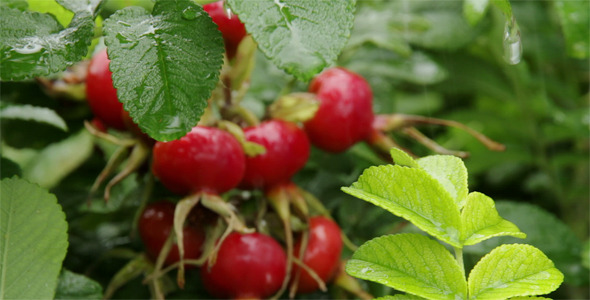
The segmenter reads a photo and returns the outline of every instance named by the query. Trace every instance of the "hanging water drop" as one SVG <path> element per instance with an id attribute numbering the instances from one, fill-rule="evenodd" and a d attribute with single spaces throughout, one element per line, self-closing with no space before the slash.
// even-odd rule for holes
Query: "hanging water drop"
<path id="1" fill-rule="evenodd" d="M 192 20 L 196 19 L 199 14 L 200 13 L 196 11 L 194 7 L 186 7 L 182 12 L 182 18 L 188 20 Z"/>
<path id="2" fill-rule="evenodd" d="M 504 32 L 503 42 L 504 58 L 507 63 L 513 65 L 517 64 L 520 62 L 522 55 L 522 47 L 521 36 L 519 28 L 513 15 L 509 20 L 507 20 L 505 25 Z"/>

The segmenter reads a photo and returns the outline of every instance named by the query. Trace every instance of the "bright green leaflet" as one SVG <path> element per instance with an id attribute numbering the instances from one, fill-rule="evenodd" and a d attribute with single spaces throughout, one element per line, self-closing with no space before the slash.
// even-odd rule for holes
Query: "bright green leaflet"
<path id="1" fill-rule="evenodd" d="M 469 275 L 468 283 L 470 299 L 502 299 L 519 296 L 530 296 L 546 294 L 551 292 L 558 288 L 563 280 L 563 275 L 559 270 L 555 268 L 553 262 L 549 259 L 538 249 L 530 245 L 518 244 L 506 244 L 498 247 L 482 258 L 475 266 Z"/>
<path id="2" fill-rule="evenodd" d="M 88 278 L 88 277 L 78 274 L 72 272 L 64 269 L 60 275 L 54 298 L 55 300 L 70 299 L 102 299 L 102 286 L 97 282 Z"/>
<path id="3" fill-rule="evenodd" d="M 418 168 L 420 167 L 412 157 L 404 151 L 400 149 L 396 148 L 392 148 L 390 151 L 390 154 L 393 160 L 396 165 Z"/>
<path id="4" fill-rule="evenodd" d="M 338 56 L 344 47 L 350 35 L 353 24 L 355 4 L 354 0 L 321 1 L 311 0 L 261 0 L 257 1 L 241 0 L 228 0 L 228 4 L 245 25 L 247 30 L 253 37 L 258 44 L 259 49 L 277 66 L 302 81 L 308 81 L 316 74 L 326 67 L 334 64 Z"/>
<path id="5" fill-rule="evenodd" d="M 2 106 L 0 109 L 0 114 L 2 117 L 2 119 L 14 119 L 29 120 L 43 123 L 51 125 L 64 131 L 68 130 L 67 126 L 64 120 L 54 111 L 48 108 L 42 107 L 37 107 L 29 105 L 12 105 L 10 106 Z"/>
<path id="6" fill-rule="evenodd" d="M 0 299 L 53 299 L 58 277 L 68 245 L 67 226 L 65 215 L 57 202 L 56 197 L 38 186 L 18 178 L 14 177 L 9 179 L 3 179 L 0 183 L 0 252 Z"/>
<path id="7" fill-rule="evenodd" d="M 590 35 L 588 32 L 590 25 L 590 1 L 573 1 L 557 0 L 553 2 L 555 8 L 561 21 L 563 33 L 565 35 L 568 54 L 573 57 L 581 59 L 587 58 L 590 54 Z"/>
<path id="8" fill-rule="evenodd" d="M 156 2 L 151 16 L 145 9 L 137 7 L 129 7 L 118 11 L 104 22 L 105 42 L 107 44 L 114 85 L 117 89 L 118 97 L 130 115 L 143 131 L 156 140 L 165 141 L 177 139 L 183 136 L 197 124 L 207 104 L 207 100 L 218 82 L 224 50 L 221 34 L 206 12 L 199 6 L 187 0 L 164 0 Z"/>
<path id="9" fill-rule="evenodd" d="M 475 245 L 464 248 L 465 253 L 481 256 L 502 244 L 519 243 L 524 243 L 532 245 L 538 248 L 553 261 L 556 267 L 564 273 L 565 277 L 565 282 L 575 285 L 582 285 L 588 282 L 588 271 L 579 267 L 582 244 L 572 229 L 565 224 L 553 214 L 544 210 L 536 205 L 520 202 L 496 201 L 495 205 L 497 210 L 502 217 L 514 223 L 522 231 L 526 233 L 527 237 L 523 240 L 508 236 L 500 237 L 487 240 Z"/>
<path id="10" fill-rule="evenodd" d="M 462 247 L 459 238 L 461 226 L 459 209 L 447 191 L 440 185 L 438 181 L 421 169 L 398 166 L 386 165 L 366 169 L 356 182 L 349 187 L 342 187 L 343 191 L 356 197 L 372 203 L 408 220 L 421 229 L 447 243 L 456 247 Z"/>
<path id="11" fill-rule="evenodd" d="M 372 240 L 364 244 L 356 251 L 346 265 L 346 271 L 355 277 L 380 283 L 404 292 L 431 299 L 467 299 L 467 285 L 459 265 L 448 251 L 439 243 L 423 235 L 406 233 L 394 235 L 383 236 Z"/>
<path id="12" fill-rule="evenodd" d="M 51 15 L 22 11 L 1 6 L 0 11 L 0 53 L 0 63 L 2 67 L 0 71 L 0 79 L 5 80 L 21 80 L 50 74 L 62 71 L 67 67 L 79 61 L 86 55 L 94 33 L 94 24 L 92 12 L 85 10 L 76 12 L 73 19 L 68 27 L 64 29 Z"/>
<path id="13" fill-rule="evenodd" d="M 388 295 L 374 299 L 377 300 L 422 300 L 427 298 L 425 298 L 413 295 L 407 294 L 398 294 L 394 295 Z"/>
<path id="14" fill-rule="evenodd" d="M 467 20 L 471 25 L 475 25 L 480 22 L 483 17 L 484 17 L 489 5 L 490 0 L 463 0 L 463 14 Z"/>
<path id="15" fill-rule="evenodd" d="M 526 238 L 526 234 L 520 231 L 517 226 L 499 216 L 493 200 L 484 194 L 476 192 L 473 192 L 468 195 L 466 204 L 461 213 L 462 228 L 461 232 L 462 236 L 461 240 L 464 245 L 473 245 L 490 238 L 500 236 L 504 236 L 508 235 L 520 238 Z"/>
<path id="16" fill-rule="evenodd" d="M 467 170 L 462 160 L 458 157 L 445 155 L 433 155 L 416 160 L 420 167 L 438 181 L 446 190 L 458 206 L 460 209 L 464 206 L 468 193 Z"/>

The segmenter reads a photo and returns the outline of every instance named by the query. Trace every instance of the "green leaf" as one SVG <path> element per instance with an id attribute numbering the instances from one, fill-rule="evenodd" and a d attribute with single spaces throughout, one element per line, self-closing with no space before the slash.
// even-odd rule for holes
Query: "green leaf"
<path id="1" fill-rule="evenodd" d="M 67 126 L 64 120 L 54 111 L 48 108 L 31 106 L 31 105 L 16 105 L 12 106 L 5 106 L 0 109 L 0 113 L 3 119 L 13 119 L 30 120 L 34 121 L 48 124 L 58 128 L 64 131 L 68 130 Z"/>
<path id="2" fill-rule="evenodd" d="M 468 195 L 466 204 L 461 213 L 462 229 L 462 240 L 464 245 L 472 245 L 493 237 L 510 235 L 519 238 L 526 238 L 526 234 L 520 231 L 517 226 L 499 216 L 493 200 L 485 195 L 477 192 L 473 192 Z"/>
<path id="3" fill-rule="evenodd" d="M 0 211 L 0 299 L 53 299 L 58 277 L 68 245 L 67 225 L 64 214 L 54 195 L 36 185 L 19 178 L 11 178 L 0 181 L 0 207 L 3 207 Z"/>
<path id="4" fill-rule="evenodd" d="M 97 282 L 88 278 L 88 277 L 78 274 L 72 272 L 64 269 L 60 275 L 54 299 L 58 300 L 65 299 L 102 299 L 102 286 Z"/>
<path id="5" fill-rule="evenodd" d="M 405 166 L 414 168 L 418 168 L 420 167 L 418 164 L 409 154 L 402 150 L 397 148 L 393 148 L 390 150 L 390 154 L 393 160 L 396 165 Z"/>
<path id="6" fill-rule="evenodd" d="M 23 177 L 26 179 L 36 183 L 43 187 L 48 188 L 54 187 L 57 184 L 65 177 L 78 167 L 89 158 L 92 153 L 94 143 L 90 134 L 84 129 L 79 132 L 62 141 L 51 145 L 45 148 L 41 151 L 30 161 L 23 167 Z"/>
<path id="7" fill-rule="evenodd" d="M 410 233 L 384 236 L 376 238 L 362 245 L 353 255 L 346 265 L 346 271 L 353 276 L 366 280 L 377 282 L 401 291 L 430 299 L 467 299 L 467 285 L 460 266 L 449 252 L 439 243 L 423 235 Z"/>
<path id="8" fill-rule="evenodd" d="M 582 249 L 582 244 L 570 227 L 569 227 L 553 214 L 548 212 L 533 204 L 502 201 L 496 203 L 496 208 L 501 216 L 515 224 L 522 231 L 526 233 L 527 237 L 523 240 L 512 237 L 501 237 L 490 239 L 478 244 L 464 248 L 464 253 L 475 255 L 483 255 L 502 244 L 515 243 L 524 243 L 532 245 L 538 248 L 554 262 L 557 268 L 564 273 L 566 282 L 577 285 L 587 284 L 589 272 L 580 266 L 580 257 Z"/>
<path id="9" fill-rule="evenodd" d="M 510 244 L 497 247 L 479 261 L 472 270 L 469 276 L 468 283 L 470 299 L 502 299 L 519 296 L 530 296 L 546 294 L 551 292 L 558 288 L 564 279 L 563 275 L 559 270 L 555 268 L 553 262 L 540 250 L 530 245 L 516 244 Z"/>
<path id="10" fill-rule="evenodd" d="M 447 191 L 441 186 L 439 182 L 428 174 L 424 170 L 399 166 L 385 165 L 366 169 L 356 182 L 349 187 L 342 187 L 343 192 L 372 203 L 408 220 L 424 231 L 455 247 L 462 247 L 459 237 L 461 227 L 459 209 Z"/>
<path id="11" fill-rule="evenodd" d="M 443 81 L 448 75 L 445 69 L 443 68 L 427 54 L 424 52 L 416 50 L 408 57 L 404 57 L 388 50 L 371 47 L 362 47 L 343 62 L 347 68 L 359 73 L 371 74 L 375 76 L 387 77 L 393 79 L 407 81 L 414 84 L 425 85 L 437 83 Z"/>
<path id="12" fill-rule="evenodd" d="M 393 34 L 391 28 L 402 18 L 409 29 L 415 27 L 414 23 L 423 24 L 428 22 L 417 22 L 414 20 L 409 20 L 402 15 L 395 12 L 395 10 L 387 9 L 381 9 L 381 7 L 366 6 L 362 6 L 355 14 L 354 26 L 346 48 L 355 48 L 367 43 L 371 43 L 381 48 L 395 52 L 405 57 L 410 55 L 412 50 L 408 43 L 405 41 L 401 35 Z"/>
<path id="13" fill-rule="evenodd" d="M 481 21 L 485 14 L 489 5 L 489 0 L 464 0 L 463 5 L 463 15 L 471 25 L 475 25 Z"/>
<path id="14" fill-rule="evenodd" d="M 512 12 L 512 8 L 510 4 L 509 0 L 491 0 L 494 5 L 501 10 L 504 15 L 505 15 L 506 19 L 508 19 L 512 18 L 513 14 Z"/>
<path id="15" fill-rule="evenodd" d="M 448 193 L 458 206 L 460 209 L 464 206 L 468 193 L 468 181 L 467 183 L 468 174 L 467 170 L 462 160 L 458 157 L 446 155 L 432 155 L 416 160 L 419 166 L 431 176 L 437 180 L 440 184 Z"/>
<path id="16" fill-rule="evenodd" d="M 17 176 L 21 177 L 22 175 L 22 171 L 19 165 L 11 160 L 4 157 L 0 157 L 0 178 L 9 178 L 7 177 Z"/>
<path id="17" fill-rule="evenodd" d="M 62 71 L 67 67 L 81 60 L 86 54 L 94 33 L 94 24 L 92 14 L 84 10 L 76 13 L 68 28 L 64 29 L 52 15 L 45 14 L 25 12 L 0 6 L 0 26 L 2 30 L 0 34 L 0 63 L 2 67 L 0 71 L 0 79 L 5 80 L 20 80 L 39 76 L 43 76 Z"/>
<path id="18" fill-rule="evenodd" d="M 180 138 L 196 125 L 204 111 L 212 91 L 216 86 L 223 61 L 223 42 L 219 31 L 206 12 L 199 6 L 187 0 L 157 1 L 151 15 L 144 8 L 130 7 L 118 11 L 104 22 L 105 42 L 107 44 L 113 81 L 119 98 L 130 115 L 143 131 L 156 140 L 167 141 Z"/>
<path id="19" fill-rule="evenodd" d="M 103 0 L 56 0 L 59 4 L 70 11 L 75 12 L 85 11 L 89 12 L 94 15 L 98 7 Z"/>
<path id="20" fill-rule="evenodd" d="M 261 1 L 229 0 L 228 4 L 245 25 L 247 30 L 254 38 L 259 48 L 275 65 L 303 81 L 307 81 L 324 68 L 333 64 L 349 38 L 354 18 L 355 0 L 326 1 L 304 0 L 267 0 Z"/>
<path id="21" fill-rule="evenodd" d="M 395 295 L 388 295 L 381 297 L 375 298 L 375 300 L 421 300 L 425 299 L 425 298 L 409 294 L 397 294 Z"/>
<path id="22" fill-rule="evenodd" d="M 28 4 L 27 0 L 4 0 L 0 2 L 0 5 L 18 9 L 22 11 L 26 10 L 28 8 Z"/>
<path id="23" fill-rule="evenodd" d="M 53 15 L 62 26 L 67 26 L 71 21 L 74 15 L 72 11 L 68 10 L 54 0 L 27 0 L 29 6 L 29 10 L 42 13 L 47 13 Z"/>
<path id="24" fill-rule="evenodd" d="M 590 1 L 575 1 L 555 0 L 554 5 L 561 22 L 563 32 L 565 36 L 568 54 L 573 57 L 581 59 L 589 57 L 590 53 L 590 36 L 588 33 L 588 28 L 590 28 Z"/>

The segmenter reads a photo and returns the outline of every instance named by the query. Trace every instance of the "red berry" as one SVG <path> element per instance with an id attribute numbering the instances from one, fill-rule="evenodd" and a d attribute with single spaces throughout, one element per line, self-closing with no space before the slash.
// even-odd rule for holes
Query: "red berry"
<path id="1" fill-rule="evenodd" d="M 146 246 L 146 252 L 154 261 L 158 256 L 169 235 L 172 232 L 175 207 L 175 204 L 167 201 L 158 201 L 147 205 L 140 218 L 138 226 L 141 239 Z M 195 227 L 189 226 L 183 227 L 183 240 L 185 252 L 185 259 L 195 259 L 199 258 L 202 252 L 201 248 L 204 242 L 205 236 L 203 231 Z M 178 246 L 174 243 L 164 263 L 168 265 L 178 262 L 180 259 Z"/>
<path id="2" fill-rule="evenodd" d="M 266 148 L 266 153 L 255 156 L 246 158 L 246 170 L 240 187 L 249 188 L 255 188 L 268 187 L 285 182 L 289 181 L 293 175 L 303 167 L 307 161 L 310 151 L 310 144 L 305 132 L 296 125 L 292 123 L 280 120 L 272 120 L 263 123 L 257 126 L 249 127 L 244 129 L 245 136 L 248 141 L 254 142 L 260 144 Z"/>
<path id="3" fill-rule="evenodd" d="M 201 275 L 205 289 L 213 296 L 225 299 L 260 299 L 270 297 L 279 290 L 286 275 L 286 255 L 280 244 L 268 236 L 260 233 L 242 234 L 234 232 L 225 239 L 219 250 L 216 263 L 210 267 L 206 263 L 201 269 Z"/>
<path id="4" fill-rule="evenodd" d="M 167 142 L 157 142 L 153 149 L 153 158 L 152 171 L 167 188 L 176 193 L 183 194 L 202 192 L 207 192 L 215 194 L 221 194 L 235 187 L 242 180 L 245 168 L 245 155 L 240 144 L 231 134 L 216 128 L 196 126 L 181 139 Z"/>
<path id="5" fill-rule="evenodd" d="M 94 55 L 90 62 L 86 79 L 86 97 L 90 107 L 94 115 L 101 120 L 108 126 L 120 130 L 126 129 L 125 125 L 121 117 L 121 112 L 123 109 L 123 105 L 118 99 L 116 90 L 113 86 L 112 78 L 112 74 L 109 68 L 110 61 L 107 56 L 107 51 L 104 49 Z"/>
<path id="6" fill-rule="evenodd" d="M 312 144 L 323 150 L 336 153 L 344 151 L 356 143 L 367 138 L 371 131 L 371 126 L 374 115 L 372 109 L 372 92 L 368 83 L 359 75 L 343 68 L 330 68 L 319 75 L 310 83 L 309 92 L 315 93 L 320 102 L 320 106 L 314 118 L 304 123 L 305 130 Z"/>
<path id="7" fill-rule="evenodd" d="M 227 55 L 230 59 L 234 57 L 240 42 L 247 34 L 243 22 L 242 24 L 237 15 L 228 14 L 228 12 L 224 7 L 224 1 L 219 1 L 210 3 L 203 6 L 203 9 L 208 12 L 212 19 L 218 26 L 219 31 L 221 32 L 224 40 Z"/>
<path id="8" fill-rule="evenodd" d="M 338 268 L 340 260 L 342 245 L 341 231 L 338 225 L 334 221 L 322 216 L 310 218 L 309 240 L 302 262 L 317 273 L 317 275 L 326 283 L 331 280 Z M 311 277 L 307 271 L 301 269 L 301 274 L 298 283 L 298 287 L 297 291 L 300 293 L 307 293 L 315 291 L 319 288 L 318 283 Z M 294 255 L 298 256 L 301 246 L 301 238 L 294 243 Z M 293 280 L 300 268 L 295 264 L 292 273 Z"/>

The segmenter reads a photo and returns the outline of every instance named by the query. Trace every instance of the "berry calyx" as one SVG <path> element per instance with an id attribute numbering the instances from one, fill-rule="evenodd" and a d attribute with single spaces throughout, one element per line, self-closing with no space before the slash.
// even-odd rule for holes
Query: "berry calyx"
<path id="1" fill-rule="evenodd" d="M 315 272 L 320 279 L 325 282 L 330 281 L 338 269 L 343 243 L 339 226 L 334 221 L 322 216 L 319 216 L 310 218 L 309 237 L 308 243 L 303 257 L 302 262 Z M 307 271 L 295 265 L 292 272 L 292 280 L 297 280 L 297 293 L 309 293 L 319 289 L 319 284 Z M 299 256 L 303 240 L 299 239 L 294 243 L 294 252 L 295 256 Z M 297 279 L 297 272 L 300 272 L 299 278 Z"/>
<path id="2" fill-rule="evenodd" d="M 312 119 L 304 123 L 304 127 L 312 144 L 323 150 L 336 153 L 344 151 L 356 143 L 368 137 L 371 132 L 374 115 L 372 109 L 372 92 L 368 83 L 359 75 L 343 68 L 337 67 L 326 70 L 313 79 L 309 87 L 309 92 L 315 93 L 320 105 L 318 110 Z"/>
<path id="3" fill-rule="evenodd" d="M 288 182 L 294 174 L 302 168 L 308 160 L 310 152 L 310 144 L 305 132 L 296 125 L 296 124 L 280 120 L 271 120 L 262 123 L 256 126 L 245 128 L 244 132 L 246 140 L 252 142 L 262 145 L 266 149 L 265 153 L 246 158 L 246 170 L 240 186 L 244 188 L 259 188 L 270 187 L 281 183 Z"/>
<path id="4" fill-rule="evenodd" d="M 113 85 L 112 74 L 109 68 L 110 61 L 107 55 L 107 50 L 103 49 L 94 55 L 91 60 L 88 67 L 88 72 L 86 78 L 86 95 L 87 101 L 94 115 L 102 121 L 108 126 L 120 130 L 125 130 L 126 127 L 121 117 L 121 112 L 123 109 L 123 104 L 118 100 L 117 91 Z"/>
<path id="5" fill-rule="evenodd" d="M 218 28 L 222 35 L 224 40 L 227 56 L 230 59 L 234 57 L 241 41 L 247 34 L 244 24 L 239 20 L 238 16 L 227 11 L 224 5 L 224 1 L 218 1 L 204 5 L 203 8 L 211 17 L 214 23 L 218 24 Z"/>
<path id="6" fill-rule="evenodd" d="M 167 142 L 158 142 L 154 145 L 152 170 L 155 176 L 171 191 L 178 194 L 205 192 L 216 194 L 221 194 L 235 187 L 242 180 L 245 168 L 245 155 L 239 142 L 230 134 L 217 128 L 197 126 L 180 139 Z"/>
<path id="7" fill-rule="evenodd" d="M 286 255 L 280 244 L 269 236 L 259 233 L 241 234 L 233 232 L 229 235 L 220 246 L 216 262 L 211 267 L 207 262 L 201 269 L 201 276 L 205 289 L 213 296 L 224 299 L 260 299 L 270 297 L 279 290 L 286 275 Z"/>
<path id="8" fill-rule="evenodd" d="M 140 217 L 138 226 L 140 237 L 146 247 L 146 251 L 149 257 L 156 260 L 168 237 L 172 232 L 175 207 L 174 203 L 166 201 L 159 201 L 148 204 L 142 213 Z M 191 226 L 185 226 L 183 229 L 183 243 L 185 254 L 184 259 L 198 259 L 202 253 L 202 248 L 205 238 L 204 232 L 198 228 Z M 178 246 L 175 242 L 165 260 L 165 265 L 170 265 L 180 260 Z M 192 267 L 188 265 L 185 267 Z"/>

